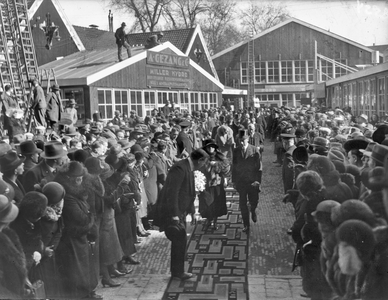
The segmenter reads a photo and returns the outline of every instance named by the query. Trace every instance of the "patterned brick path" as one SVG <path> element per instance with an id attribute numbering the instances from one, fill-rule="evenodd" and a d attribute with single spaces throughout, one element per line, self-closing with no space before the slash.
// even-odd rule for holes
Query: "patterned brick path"
<path id="1" fill-rule="evenodd" d="M 142 240 L 138 247 L 138 257 L 142 264 L 134 266 L 134 271 L 125 277 L 114 279 L 123 284 L 117 288 L 98 288 L 97 293 L 102 294 L 105 299 L 124 299 L 149 300 L 164 299 L 187 299 L 248 299 L 252 300 L 271 299 L 306 299 L 299 296 L 304 293 L 301 288 L 301 280 L 298 272 L 291 273 L 291 269 L 294 250 L 294 244 L 285 231 L 292 225 L 294 218 L 292 207 L 281 202 L 282 196 L 281 168 L 277 167 L 272 163 L 275 159 L 272 149 L 272 144 L 267 143 L 263 157 L 264 164 L 262 190 L 257 211 L 259 221 L 255 224 L 251 223 L 251 234 L 247 240 L 246 235 L 241 233 L 241 218 L 236 211 L 238 193 L 228 193 L 230 208 L 234 211 L 220 221 L 220 227 L 217 231 L 204 234 L 201 223 L 196 226 L 188 226 L 188 232 L 192 235 L 191 242 L 188 246 L 189 251 L 187 269 L 198 275 L 186 283 L 171 281 L 169 272 L 170 258 L 170 243 L 162 232 L 152 231 L 150 236 Z M 215 257 L 211 258 L 214 253 L 225 253 L 225 249 L 220 249 L 221 245 L 228 246 L 230 251 L 230 245 L 218 239 L 222 235 L 228 236 L 228 242 L 234 244 L 232 258 L 229 265 Z M 212 291 L 215 295 L 193 295 L 174 293 L 174 291 L 183 291 L 183 287 L 195 290 Z M 229 281 L 230 285 L 226 291 L 226 285 L 221 284 L 223 275 L 228 272 L 235 276 L 233 284 Z M 248 242 L 248 257 L 244 251 L 244 242 Z M 226 226 L 234 227 L 233 233 L 225 231 Z M 233 217 L 236 225 L 227 224 Z M 189 253 L 195 251 L 198 257 Z M 246 281 L 248 281 L 248 292 L 246 288 Z M 217 290 L 213 288 L 218 284 Z"/>

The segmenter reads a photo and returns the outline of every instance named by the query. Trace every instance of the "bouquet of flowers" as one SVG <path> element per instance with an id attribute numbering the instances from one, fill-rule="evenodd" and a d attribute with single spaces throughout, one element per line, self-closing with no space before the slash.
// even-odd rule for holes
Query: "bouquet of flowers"
<path id="1" fill-rule="evenodd" d="M 198 193 L 203 192 L 205 189 L 206 182 L 206 178 L 204 174 L 201 172 L 197 170 L 195 171 L 194 172 L 194 177 L 195 187 L 195 191 Z"/>

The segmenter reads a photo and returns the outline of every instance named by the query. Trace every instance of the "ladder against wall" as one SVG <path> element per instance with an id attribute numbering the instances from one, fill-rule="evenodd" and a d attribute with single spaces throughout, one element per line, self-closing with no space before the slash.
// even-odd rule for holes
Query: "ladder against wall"
<path id="1" fill-rule="evenodd" d="M 40 69 L 39 72 L 39 76 L 38 76 L 40 84 L 41 84 L 42 88 L 46 88 L 46 95 L 49 91 L 50 93 L 50 88 L 53 84 L 57 84 L 57 82 L 54 69 Z"/>
<path id="2" fill-rule="evenodd" d="M 1 73 L 0 78 L 2 86 L 8 84 L 12 86 L 17 97 L 26 103 L 28 99 L 28 95 L 30 91 L 30 81 L 38 76 L 38 67 L 31 29 L 28 19 L 28 12 L 26 0 L 0 0 L 0 53 Z"/>

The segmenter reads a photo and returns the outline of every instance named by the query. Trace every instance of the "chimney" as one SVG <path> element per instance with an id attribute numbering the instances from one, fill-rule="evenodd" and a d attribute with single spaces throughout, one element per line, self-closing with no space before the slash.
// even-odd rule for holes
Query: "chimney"
<path id="1" fill-rule="evenodd" d="M 113 12 L 112 14 L 110 9 L 109 11 L 108 17 L 109 31 L 109 32 L 113 32 Z"/>

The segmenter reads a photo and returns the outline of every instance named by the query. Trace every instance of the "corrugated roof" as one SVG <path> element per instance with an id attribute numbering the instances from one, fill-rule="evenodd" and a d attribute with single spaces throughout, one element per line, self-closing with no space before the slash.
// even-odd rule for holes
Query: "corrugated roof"
<path id="1" fill-rule="evenodd" d="M 108 31 L 100 30 L 95 28 L 91 28 L 78 26 L 73 25 L 73 26 L 81 40 L 86 49 L 86 50 L 103 49 L 113 48 L 117 47 L 115 41 L 114 33 Z M 181 29 L 175 30 L 163 31 L 164 37 L 163 35 L 162 42 L 168 41 L 180 50 L 185 53 L 195 31 L 195 28 L 188 29 Z M 131 46 L 136 46 L 145 45 L 148 37 L 154 33 L 147 32 L 145 33 L 136 33 L 128 35 L 128 41 Z"/>

